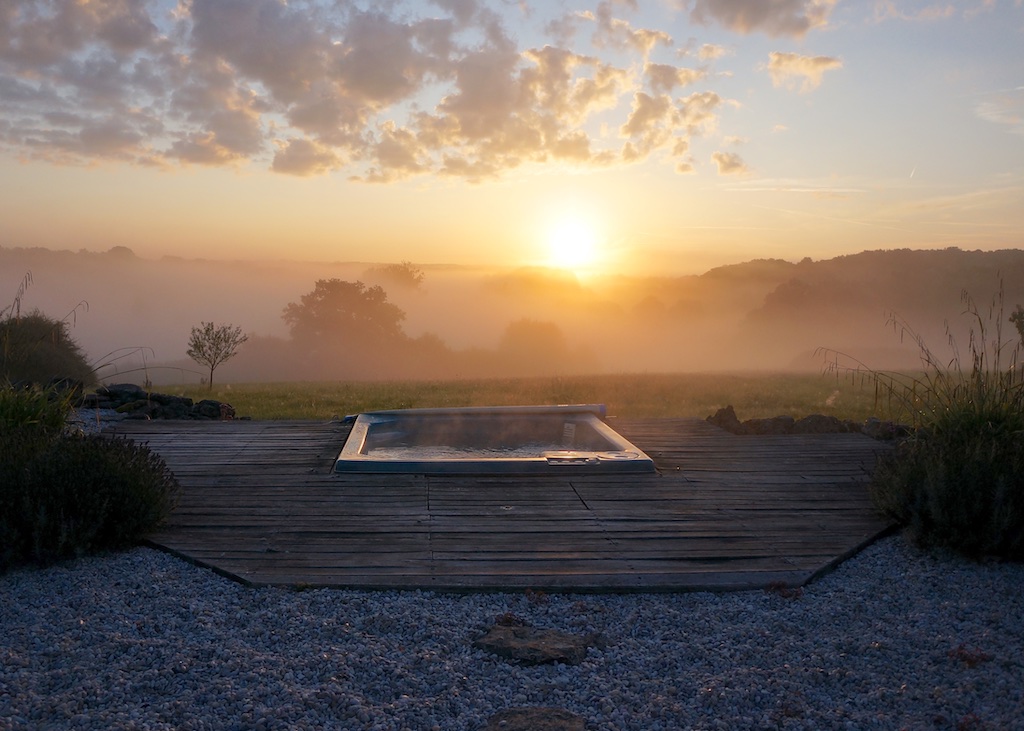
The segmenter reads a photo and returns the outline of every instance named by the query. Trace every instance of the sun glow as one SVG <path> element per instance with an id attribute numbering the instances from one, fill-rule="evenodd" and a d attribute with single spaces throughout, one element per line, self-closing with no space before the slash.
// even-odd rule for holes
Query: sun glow
<path id="1" fill-rule="evenodd" d="M 592 268 L 597 262 L 599 256 L 597 235 L 593 227 L 579 219 L 564 219 L 556 224 L 551 230 L 548 236 L 548 264 L 553 267 L 578 271 Z"/>

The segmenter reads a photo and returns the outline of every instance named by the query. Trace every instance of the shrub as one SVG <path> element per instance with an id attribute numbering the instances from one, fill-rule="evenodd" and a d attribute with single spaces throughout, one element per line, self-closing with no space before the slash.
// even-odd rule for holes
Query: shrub
<path id="1" fill-rule="evenodd" d="M 1024 374 L 1018 364 L 1020 345 L 1010 348 L 1001 335 L 1004 316 L 1001 287 L 986 315 L 980 312 L 967 292 L 963 293 L 966 314 L 969 318 L 970 364 L 962 363 L 953 336 L 949 338 L 955 354 L 948 365 L 944 365 L 902 321 L 894 321 L 898 328 L 917 342 L 926 371 L 921 377 L 868 371 L 869 376 L 896 409 L 896 417 L 910 422 L 913 434 L 880 459 L 871 479 L 871 497 L 882 512 L 906 527 L 911 538 L 920 546 L 950 548 L 972 557 L 994 556 L 1024 561 Z"/>
<path id="2" fill-rule="evenodd" d="M 7 388 L 0 389 L 0 571 L 24 562 L 45 564 L 86 553 L 126 547 L 164 521 L 171 508 L 178 483 L 162 459 L 146 447 L 124 439 L 113 439 L 100 435 L 65 434 L 62 427 L 69 408 L 67 398 L 53 397 L 53 392 Z"/>
<path id="3" fill-rule="evenodd" d="M 69 380 L 91 386 L 95 381 L 94 372 L 78 345 L 70 336 L 66 322 L 55 320 L 37 311 L 30 314 L 17 317 L 9 316 L 0 321 L 0 379 L 11 383 L 22 382 L 45 384 L 58 380 Z"/>
<path id="4" fill-rule="evenodd" d="M 17 388 L 7 385 L 0 387 L 0 428 L 4 433 L 18 429 L 24 429 L 36 434 L 42 439 L 58 435 L 63 429 L 71 409 L 70 392 L 34 387 Z"/>
<path id="5" fill-rule="evenodd" d="M 921 546 L 951 548 L 972 557 L 996 556 L 1024 561 L 1024 425 L 1021 417 L 975 410 L 971 403 L 953 403 L 948 414 L 943 414 L 880 460 L 871 482 L 872 499 L 882 512 L 906 526 L 912 539 Z"/>

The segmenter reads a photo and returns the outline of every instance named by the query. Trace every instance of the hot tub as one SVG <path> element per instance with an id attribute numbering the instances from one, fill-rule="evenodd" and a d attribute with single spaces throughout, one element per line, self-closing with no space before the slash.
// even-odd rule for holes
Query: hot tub
<path id="1" fill-rule="evenodd" d="M 488 407 L 396 410 L 361 413 L 355 418 L 350 434 L 336 462 L 335 472 L 453 474 L 544 474 L 653 473 L 655 469 L 652 459 L 607 425 L 605 406 L 596 404 L 583 405 Z"/>

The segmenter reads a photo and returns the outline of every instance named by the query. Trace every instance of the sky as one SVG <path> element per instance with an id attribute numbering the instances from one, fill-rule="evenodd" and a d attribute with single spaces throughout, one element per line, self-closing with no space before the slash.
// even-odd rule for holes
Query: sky
<path id="1" fill-rule="evenodd" d="M 102 251 L 124 245 L 143 257 L 382 262 L 476 266 L 559 266 L 580 273 L 683 274 L 756 258 L 823 259 L 868 249 L 957 247 L 989 250 L 1021 247 L 1024 229 L 1024 0 L 544 0 L 0 0 L 0 246 Z"/>

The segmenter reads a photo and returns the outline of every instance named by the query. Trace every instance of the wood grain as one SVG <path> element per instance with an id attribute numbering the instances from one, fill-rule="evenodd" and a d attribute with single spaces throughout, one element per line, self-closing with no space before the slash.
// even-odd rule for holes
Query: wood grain
<path id="1" fill-rule="evenodd" d="M 340 422 L 123 422 L 108 433 L 145 442 L 165 459 L 183 486 L 171 520 L 147 538 L 151 544 L 247 584 L 432 590 L 663 591 L 753 589 L 780 582 L 800 586 L 838 564 L 891 527 L 873 511 L 865 485 L 882 445 L 862 435 L 735 436 L 698 419 L 612 419 L 610 425 L 656 460 L 658 475 L 452 476 L 335 474 L 331 468 L 348 432 Z"/>

